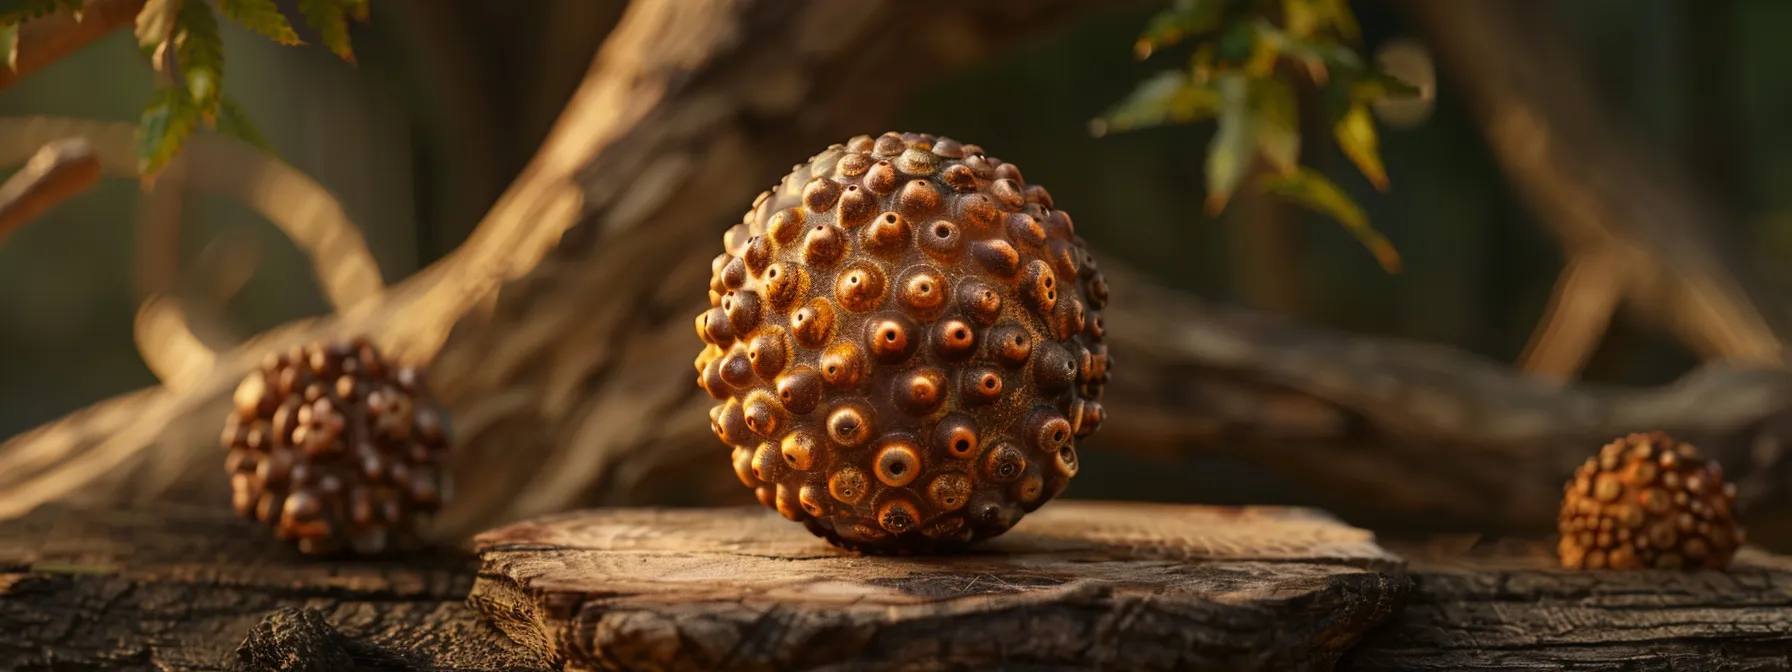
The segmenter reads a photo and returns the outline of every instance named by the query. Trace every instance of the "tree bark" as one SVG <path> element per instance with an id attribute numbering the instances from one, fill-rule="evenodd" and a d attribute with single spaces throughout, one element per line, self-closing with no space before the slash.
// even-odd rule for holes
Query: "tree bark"
<path id="1" fill-rule="evenodd" d="M 465 602 L 477 565 L 463 552 L 449 549 L 418 557 L 381 561 L 321 561 L 303 557 L 252 522 L 237 519 L 215 506 L 83 510 L 51 505 L 22 518 L 0 522 L 0 670 L 23 672 L 77 669 L 99 671 L 263 672 L 267 670 L 330 672 L 547 672 L 549 663 L 483 624 Z"/>
<path id="2" fill-rule="evenodd" d="M 1415 672 L 1460 672 L 1514 670 L 1626 670 L 1646 672 L 1689 670 L 1782 670 L 1792 667 L 1792 631 L 1785 627 L 1784 612 L 1792 606 L 1792 562 L 1745 546 L 1725 571 L 1578 571 L 1561 569 L 1546 543 L 1522 540 L 1440 540 L 1387 545 L 1407 561 L 1414 589 L 1393 620 L 1367 637 L 1340 662 L 1339 670 L 1409 670 Z"/>

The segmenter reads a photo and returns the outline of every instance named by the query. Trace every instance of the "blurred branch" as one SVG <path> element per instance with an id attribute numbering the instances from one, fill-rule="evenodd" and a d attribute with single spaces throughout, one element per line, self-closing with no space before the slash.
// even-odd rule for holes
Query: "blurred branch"
<path id="1" fill-rule="evenodd" d="M 348 218 L 334 196 L 304 173 L 252 146 L 211 132 L 199 132 L 189 139 L 185 151 L 188 156 L 183 175 L 190 187 L 245 203 L 273 224 L 309 257 L 323 293 L 337 310 L 345 310 L 380 293 L 385 282 L 361 232 Z M 109 175 L 136 179 L 135 124 L 44 117 L 0 118 L 0 166 L 22 160 L 21 150 L 56 138 L 76 136 L 87 138 L 97 152 L 101 168 Z"/>
<path id="2" fill-rule="evenodd" d="M 190 326 L 190 320 L 178 302 L 169 296 L 157 294 L 144 299 L 133 323 L 133 339 L 147 366 L 167 388 L 177 390 L 191 386 L 208 372 L 216 357 L 215 351 L 196 336 Z"/>
<path id="3" fill-rule="evenodd" d="M 25 166 L 0 186 L 0 240 L 4 240 L 15 229 L 36 218 L 63 201 L 91 188 L 100 178 L 100 162 L 90 143 L 80 137 L 49 141 L 26 162 Z"/>
<path id="4" fill-rule="evenodd" d="M 1790 333 L 1786 301 L 1756 276 L 1748 256 L 1726 237 L 1726 228 L 1681 177 L 1667 170 L 1638 143 L 1624 139 L 1591 95 L 1597 88 L 1585 77 L 1559 30 L 1548 17 L 1549 3 L 1443 2 L 1405 0 L 1405 9 L 1425 30 L 1432 49 L 1483 128 L 1490 149 L 1518 193 L 1573 255 L 1598 253 L 1621 264 L 1629 281 L 1623 285 L 1623 302 L 1706 357 L 1728 357 L 1783 367 L 1782 347 Z"/>
<path id="5" fill-rule="evenodd" d="M 1625 289 L 1626 280 L 1622 260 L 1612 255 L 1591 252 L 1571 256 L 1560 274 L 1542 318 L 1520 358 L 1520 369 L 1547 378 L 1566 380 L 1574 378 L 1586 365 L 1597 349 L 1613 318 Z"/>
<path id="6" fill-rule="evenodd" d="M 145 0 L 88 0 L 79 20 L 67 12 L 61 12 L 25 23 L 19 28 L 16 65 L 11 71 L 0 66 L 0 91 L 5 89 L 40 69 L 102 37 L 114 29 L 132 25 L 136 16 L 145 4 Z"/>

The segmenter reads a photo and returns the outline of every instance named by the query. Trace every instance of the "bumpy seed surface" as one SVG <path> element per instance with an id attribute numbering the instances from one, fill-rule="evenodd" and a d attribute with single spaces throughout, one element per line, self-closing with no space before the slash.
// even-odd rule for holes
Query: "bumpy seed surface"
<path id="1" fill-rule="evenodd" d="M 1746 535 L 1734 519 L 1735 488 L 1724 480 L 1717 462 L 1703 458 L 1691 444 L 1680 442 L 1661 432 L 1629 435 L 1609 443 L 1583 465 L 1567 485 L 1558 521 L 1560 536 L 1557 552 L 1564 567 L 1575 569 L 1720 569 L 1726 567 Z"/>
<path id="2" fill-rule="evenodd" d="M 941 551 L 1000 534 L 1061 491 L 1078 470 L 1075 441 L 1094 433 L 1106 415 L 1099 401 L 1112 363 L 1101 336 L 1107 285 L 1065 212 L 1056 209 L 1044 188 L 1024 182 L 1018 169 L 971 145 L 923 134 L 888 133 L 829 147 L 759 197 L 740 222 L 723 236 L 724 252 L 713 260 L 709 309 L 695 317 L 695 329 L 705 346 L 695 362 L 698 384 L 716 399 L 711 428 L 733 451 L 734 472 L 761 502 L 836 544 L 869 552 Z"/>
<path id="3" fill-rule="evenodd" d="M 269 358 L 239 384 L 222 436 L 236 513 L 272 527 L 276 538 L 296 543 L 302 553 L 323 555 L 347 551 L 367 555 L 417 548 L 422 525 L 451 498 L 450 484 L 442 463 L 448 442 L 443 412 L 428 397 L 419 371 L 390 364 L 369 342 L 359 339 L 330 343 L 315 343 Z"/>

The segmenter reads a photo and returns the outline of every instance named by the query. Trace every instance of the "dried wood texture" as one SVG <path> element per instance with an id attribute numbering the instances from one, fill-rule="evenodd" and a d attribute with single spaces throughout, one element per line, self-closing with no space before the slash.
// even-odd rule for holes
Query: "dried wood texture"
<path id="1" fill-rule="evenodd" d="M 1461 672 L 1504 670 L 1621 670 L 1643 672 L 1678 670 L 1792 670 L 1792 560 L 1745 546 L 1727 571 L 1584 572 L 1560 569 L 1545 542 L 1470 542 L 1389 544 L 1407 559 L 1415 591 L 1388 626 L 1370 635 L 1342 661 L 1338 669 Z"/>
<path id="2" fill-rule="evenodd" d="M 1388 617 L 1408 587 L 1396 559 L 1375 545 L 1371 534 L 1307 509 L 1227 508 L 1059 501 L 1029 516 L 1011 532 L 960 556 L 867 558 L 834 549 L 796 525 L 762 509 L 618 509 L 569 513 L 522 523 L 478 537 L 484 565 L 470 601 L 500 628 L 535 652 L 565 661 L 568 670 L 806 670 L 1077 669 L 1326 670 L 1364 631 Z"/>
<path id="3" fill-rule="evenodd" d="M 458 551 L 384 562 L 309 561 L 221 508 L 158 507 L 122 510 L 82 510 L 48 507 L 0 524 L 0 671 L 13 672 L 62 670 L 111 671 L 312 670 L 338 672 L 378 669 L 483 672 L 546 670 L 545 662 L 480 622 L 463 601 L 474 580 L 471 559 Z M 257 667 L 256 662 L 282 661 L 291 667 Z"/>

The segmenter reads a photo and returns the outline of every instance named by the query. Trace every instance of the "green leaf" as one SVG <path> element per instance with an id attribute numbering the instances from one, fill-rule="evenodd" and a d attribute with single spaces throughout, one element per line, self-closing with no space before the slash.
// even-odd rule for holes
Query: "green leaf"
<path id="1" fill-rule="evenodd" d="M 334 53 L 347 62 L 354 63 L 355 59 L 348 31 L 348 12 L 352 9 L 348 0 L 299 0 L 298 5 L 299 12 L 304 16 L 306 23 L 319 32 L 324 45 Z"/>
<path id="2" fill-rule="evenodd" d="M 222 92 L 223 62 L 222 44 L 217 20 L 209 5 L 200 0 L 187 0 L 181 6 L 176 18 L 176 40 L 177 54 L 184 84 L 203 118 L 209 122 L 215 121 Z"/>
<path id="3" fill-rule="evenodd" d="M 1144 81 L 1128 96 L 1091 123 L 1091 134 L 1099 137 L 1111 131 L 1121 132 L 1141 128 L 1193 122 L 1212 116 L 1219 108 L 1219 95 L 1214 89 L 1195 83 L 1187 71 L 1164 71 Z"/>
<path id="4" fill-rule="evenodd" d="M 14 25 L 54 13 L 60 10 L 68 10 L 78 14 L 83 8 L 84 4 L 83 0 L 0 0 L 0 26 Z"/>
<path id="5" fill-rule="evenodd" d="M 3 56 L 7 70 L 17 72 L 17 41 L 19 24 L 9 24 L 0 27 L 0 56 Z"/>
<path id="6" fill-rule="evenodd" d="M 1338 221 L 1375 255 L 1379 264 L 1389 273 L 1400 273 L 1402 263 L 1398 253 L 1385 237 L 1369 225 L 1366 215 L 1358 205 L 1334 183 L 1317 172 L 1304 167 L 1291 174 L 1266 176 L 1260 185 L 1266 192 L 1285 198 L 1332 217 Z"/>
<path id="7" fill-rule="evenodd" d="M 158 90 L 143 113 L 137 132 L 138 172 L 146 179 L 150 179 L 176 155 L 199 122 L 199 109 L 190 95 L 180 87 L 167 87 Z"/>
<path id="8" fill-rule="evenodd" d="M 148 0 L 136 16 L 134 32 L 140 48 L 146 52 L 152 51 L 172 37 L 178 12 L 182 3 L 181 0 Z"/>
<path id="9" fill-rule="evenodd" d="M 1420 89 L 1390 74 L 1376 70 L 1369 70 L 1362 73 L 1358 79 L 1350 87 L 1351 98 L 1356 102 L 1367 102 L 1387 98 L 1403 98 L 1421 95 Z"/>
<path id="10" fill-rule="evenodd" d="M 220 0 L 219 7 L 224 16 L 250 30 L 260 34 L 282 45 L 299 45 L 303 43 L 288 20 L 279 10 L 272 0 Z"/>
<path id="11" fill-rule="evenodd" d="M 1359 25 L 1346 0 L 1310 0 L 1316 11 L 1319 21 L 1323 25 L 1329 24 L 1344 40 L 1353 43 L 1359 42 L 1361 38 Z"/>
<path id="12" fill-rule="evenodd" d="M 1253 81 L 1252 102 L 1256 114 L 1258 129 L 1258 144 L 1266 159 L 1279 171 L 1285 173 L 1292 172 L 1298 167 L 1299 151 L 1301 142 L 1297 109 L 1292 88 L 1279 79 L 1267 78 Z"/>
<path id="13" fill-rule="evenodd" d="M 1135 44 L 1135 55 L 1142 60 L 1147 58 L 1156 50 L 1211 31 L 1219 27 L 1229 2 L 1225 0 L 1178 0 L 1171 8 L 1158 13 L 1150 19 L 1144 32 Z"/>
<path id="14" fill-rule="evenodd" d="M 1388 178 L 1378 152 L 1378 139 L 1370 111 L 1364 103 L 1358 103 L 1351 106 L 1349 110 L 1334 126 L 1334 135 L 1341 149 L 1377 189 L 1385 191 L 1388 186 Z"/>
<path id="15" fill-rule="evenodd" d="M 254 126 L 248 114 L 232 99 L 226 97 L 221 100 L 220 111 L 216 129 L 223 134 L 255 146 L 270 154 L 278 156 L 278 153 L 258 128 Z"/>
<path id="16" fill-rule="evenodd" d="M 1209 146 L 1206 164 L 1207 188 L 1206 210 L 1211 217 L 1221 212 L 1251 166 L 1256 150 L 1257 120 L 1251 109 L 1248 79 L 1240 72 L 1225 72 L 1218 77 L 1218 86 L 1222 101 L 1218 117 L 1218 128 Z"/>

